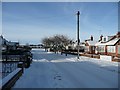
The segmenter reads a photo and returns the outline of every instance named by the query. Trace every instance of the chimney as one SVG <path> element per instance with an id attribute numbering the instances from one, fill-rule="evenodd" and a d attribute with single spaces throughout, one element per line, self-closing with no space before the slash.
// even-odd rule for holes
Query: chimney
<path id="1" fill-rule="evenodd" d="M 93 36 L 91 34 L 91 41 L 93 41 Z"/>
<path id="2" fill-rule="evenodd" d="M 103 35 L 100 36 L 100 41 L 102 41 Z"/>
<path id="3" fill-rule="evenodd" d="M 119 30 L 116 36 L 117 36 L 118 39 L 120 36 L 120 32 Z"/>

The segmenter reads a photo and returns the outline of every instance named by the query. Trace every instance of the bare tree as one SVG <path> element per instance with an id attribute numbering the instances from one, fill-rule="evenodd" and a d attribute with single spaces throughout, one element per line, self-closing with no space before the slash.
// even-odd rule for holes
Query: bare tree
<path id="1" fill-rule="evenodd" d="M 45 49 L 48 48 L 50 48 L 54 50 L 55 52 L 59 50 L 59 51 L 65 49 L 65 47 L 69 44 L 71 43 L 69 42 L 73 41 L 67 37 L 68 36 L 62 35 L 57 34 L 53 36 L 48 38 L 46 37 L 42 39 L 42 43 L 44 44 Z"/>

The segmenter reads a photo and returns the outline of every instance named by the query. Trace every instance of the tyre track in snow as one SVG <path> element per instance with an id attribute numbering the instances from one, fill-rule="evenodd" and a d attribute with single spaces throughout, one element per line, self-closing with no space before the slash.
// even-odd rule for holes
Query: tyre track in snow
<path id="1" fill-rule="evenodd" d="M 93 69 L 89 67 L 88 69 L 88 67 L 84 68 L 82 67 L 83 65 L 81 64 L 82 65 L 80 68 L 80 66 L 77 65 L 81 65 L 79 64 L 77 64 L 73 63 L 75 64 L 69 63 L 55 63 L 56 67 L 60 69 L 60 71 L 66 74 L 67 75 L 69 76 L 67 78 L 71 79 L 72 77 L 72 80 L 71 80 L 73 84 L 75 84 L 75 86 L 83 88 L 87 88 L 86 87 L 90 88 L 93 87 L 91 88 L 97 87 L 95 88 L 100 87 L 106 88 L 107 86 L 108 88 L 111 87 L 117 87 L 117 79 L 116 82 L 110 81 L 109 78 L 105 78 L 107 77 L 103 75 L 102 76 L 100 72 L 95 73 L 93 73 L 97 71 L 91 70 Z M 111 78 L 113 81 L 114 76 L 113 74 L 113 78 Z M 79 86 L 77 85 L 76 84 L 79 83 Z M 78 73 L 79 75 L 79 76 L 77 75 Z M 96 68 L 98 67 L 93 67 Z M 76 71 L 71 71 L 74 70 Z M 73 82 L 74 81 L 76 82 Z"/>
<path id="2" fill-rule="evenodd" d="M 118 77 L 118 73 L 115 72 L 113 72 L 109 70 L 109 71 L 107 69 L 103 69 L 106 68 L 105 66 L 104 68 L 100 68 L 99 65 L 98 66 L 92 63 L 86 65 L 87 66 L 87 68 L 83 68 L 82 70 L 84 70 L 87 71 L 88 73 L 91 73 L 90 75 L 92 74 L 93 75 L 96 76 L 96 78 L 99 78 L 101 81 L 106 81 L 110 83 L 105 83 L 111 86 L 116 86 L 117 85 L 118 79 L 117 77 Z M 113 77 L 115 79 L 113 83 Z M 75 65 L 79 67 L 78 65 Z M 93 69 L 93 68 L 96 68 L 96 69 Z M 105 72 L 104 74 L 103 72 Z M 106 77 L 106 76 L 108 76 Z M 84 66 L 84 65 L 83 65 Z M 91 69 L 90 68 L 91 68 Z M 91 72 L 92 72 L 92 73 Z M 102 73 L 102 74 L 101 73 Z M 115 77 L 115 78 L 114 77 Z M 111 79 L 110 79 L 111 78 Z"/>
<path id="3" fill-rule="evenodd" d="M 75 68 L 79 68 L 79 70 L 77 71 L 81 72 L 79 71 L 84 72 L 85 75 L 87 75 L 87 77 L 91 77 L 91 80 L 93 77 L 93 82 L 90 82 L 96 84 L 98 81 L 98 85 L 102 85 L 103 83 L 103 86 L 108 87 L 114 87 L 112 88 L 119 86 L 117 85 L 118 83 L 118 74 L 115 72 L 108 71 L 104 69 L 99 68 L 99 65 L 97 68 L 96 64 L 94 67 L 94 65 L 89 63 L 87 64 L 86 64 L 83 62 L 80 63 L 82 64 L 77 63 L 74 65 L 71 64 L 73 63 L 68 63 L 72 65 L 70 66 L 73 66 Z M 97 82 L 94 82 L 95 79 Z M 97 69 L 92 69 L 95 68 Z M 85 66 L 87 67 L 84 67 Z"/>

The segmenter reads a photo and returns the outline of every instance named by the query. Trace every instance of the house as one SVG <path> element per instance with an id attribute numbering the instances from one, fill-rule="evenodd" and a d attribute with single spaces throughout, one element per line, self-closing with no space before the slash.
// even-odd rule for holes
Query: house
<path id="1" fill-rule="evenodd" d="M 81 52 L 85 52 L 85 44 L 86 43 L 82 42 L 80 44 L 80 50 Z"/>
<path id="2" fill-rule="evenodd" d="M 100 37 L 100 40 L 95 44 L 96 48 L 95 52 L 96 54 L 107 55 L 107 46 L 108 42 L 112 40 L 114 37 L 115 36 L 108 36 L 104 37 L 102 34 Z"/>
<path id="3" fill-rule="evenodd" d="M 116 35 L 116 38 L 111 39 L 110 41 L 106 43 L 107 51 L 107 55 L 116 56 L 116 57 L 120 57 L 120 36 Z"/>
<path id="4" fill-rule="evenodd" d="M 4 38 L 3 37 L 1 34 L 0 39 L 0 43 L 2 46 L 6 46 L 8 43 L 8 41 Z"/>
<path id="5" fill-rule="evenodd" d="M 108 38 L 104 41 L 103 39 L 95 44 L 96 48 L 95 52 L 96 54 L 107 55 L 113 56 L 120 57 L 120 33 L 119 31 L 116 35 L 112 36 L 108 36 Z"/>
<path id="6" fill-rule="evenodd" d="M 86 41 L 85 46 L 85 53 L 94 54 L 95 54 L 95 47 L 96 41 Z"/>
<path id="7" fill-rule="evenodd" d="M 0 37 L 0 47 L 2 47 L 2 51 L 6 51 L 8 42 L 5 38 L 3 38 L 2 34 Z"/>
<path id="8" fill-rule="evenodd" d="M 93 40 L 93 36 L 91 36 L 91 39 L 85 40 L 85 53 L 94 54 L 95 54 L 95 47 L 96 49 L 95 44 L 98 42 L 94 41 Z"/>
<path id="9" fill-rule="evenodd" d="M 73 42 L 69 44 L 66 46 L 66 50 L 68 50 L 72 52 L 78 52 L 78 44 L 76 40 L 75 42 Z M 80 42 L 79 45 L 79 52 L 84 52 L 85 44 L 84 42 Z"/>
<path id="10" fill-rule="evenodd" d="M 8 44 L 8 49 L 16 50 L 19 45 L 19 42 L 13 42 L 9 41 Z"/>
<path id="11" fill-rule="evenodd" d="M 17 49 L 18 45 L 19 47 L 19 42 L 13 42 L 6 40 L 1 34 L 0 39 L 0 46 L 2 47 L 2 51 L 4 51 L 12 49 L 14 50 Z"/>
<path id="12" fill-rule="evenodd" d="M 107 53 L 107 48 L 106 50 L 107 46 L 106 48 L 106 42 L 100 42 L 102 41 L 98 42 L 95 44 L 96 49 L 95 47 L 95 53 L 97 54 L 106 55 Z"/>

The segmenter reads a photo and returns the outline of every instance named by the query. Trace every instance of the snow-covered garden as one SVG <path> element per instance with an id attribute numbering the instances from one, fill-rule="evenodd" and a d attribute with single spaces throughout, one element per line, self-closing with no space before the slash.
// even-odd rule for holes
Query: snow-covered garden
<path id="1" fill-rule="evenodd" d="M 77 56 L 73 55 L 67 55 L 67 56 L 59 54 L 60 53 L 56 54 L 51 52 L 45 52 L 44 49 L 34 49 L 32 50 L 33 56 L 33 61 L 30 67 L 31 68 L 25 69 L 25 70 L 23 74 L 20 78 L 16 83 L 13 88 L 117 88 L 118 86 L 118 73 L 119 75 L 118 66 L 118 62 L 107 61 L 103 60 L 90 58 L 81 56 L 79 60 L 77 60 Z"/>

